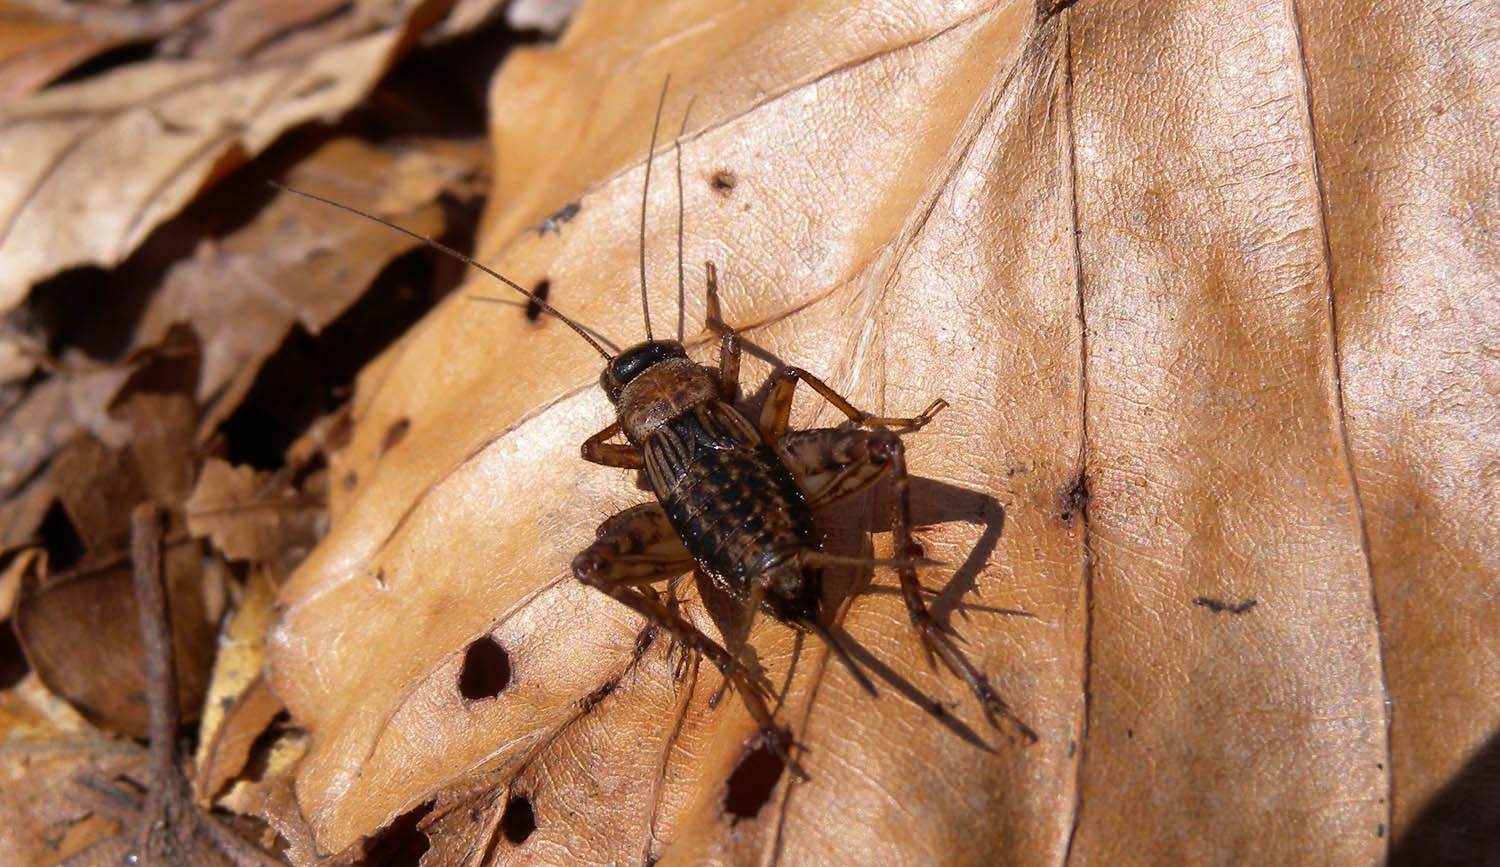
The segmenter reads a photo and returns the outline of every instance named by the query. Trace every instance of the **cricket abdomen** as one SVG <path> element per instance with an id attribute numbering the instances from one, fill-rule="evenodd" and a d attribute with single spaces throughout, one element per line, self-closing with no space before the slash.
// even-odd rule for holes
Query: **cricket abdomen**
<path id="1" fill-rule="evenodd" d="M 725 403 L 711 400 L 677 416 L 660 426 L 643 445 L 647 477 L 675 530 L 692 556 L 724 589 L 743 600 L 758 575 L 768 582 L 765 605 L 784 620 L 815 614 L 819 598 L 818 571 L 802 566 L 799 555 L 821 546 L 807 501 L 794 478 L 746 419 Z"/>

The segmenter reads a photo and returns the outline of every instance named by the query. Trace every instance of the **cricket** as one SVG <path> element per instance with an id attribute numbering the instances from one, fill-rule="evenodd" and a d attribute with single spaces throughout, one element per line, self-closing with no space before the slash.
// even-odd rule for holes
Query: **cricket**
<path id="1" fill-rule="evenodd" d="M 581 444 L 581 458 L 598 465 L 641 472 L 656 500 L 620 511 L 598 526 L 595 540 L 571 561 L 574 578 L 618 601 L 712 663 L 724 680 L 713 701 L 732 683 L 759 729 L 759 736 L 797 779 L 809 779 L 790 749 L 795 740 L 776 724 L 764 690 L 740 659 L 741 646 L 731 650 L 697 628 L 651 588 L 696 570 L 745 608 L 747 622 L 759 612 L 820 639 L 870 697 L 878 691 L 825 621 L 821 571 L 830 566 L 889 567 L 896 572 L 905 609 L 932 666 L 934 658 L 972 690 L 988 723 L 999 732 L 1009 727 L 1030 743 L 1037 739 L 929 612 L 916 570 L 934 565 L 913 538 L 910 484 L 902 435 L 923 429 L 947 404 L 941 397 L 910 417 L 885 417 L 861 410 L 810 371 L 788 365 L 773 374 L 767 397 L 754 423 L 738 407 L 741 336 L 722 316 L 715 263 L 705 262 L 706 330 L 719 338 L 717 366 L 693 362 L 681 340 L 659 339 L 653 335 L 646 290 L 645 222 L 651 170 L 667 88 L 664 82 L 653 123 L 642 192 L 640 235 L 640 290 L 646 340 L 612 353 L 584 327 L 514 280 L 437 241 L 338 202 L 271 182 L 273 186 L 373 220 L 480 270 L 572 330 L 603 358 L 599 385 L 615 410 L 615 419 Z M 893 555 L 890 559 L 848 558 L 825 551 L 814 513 L 867 489 L 888 476 L 891 482 Z M 848 419 L 839 427 L 790 430 L 789 420 L 797 384 L 805 385 Z M 681 221 L 681 159 L 678 147 L 679 225 Z M 940 704 L 925 709 L 940 716 Z"/>

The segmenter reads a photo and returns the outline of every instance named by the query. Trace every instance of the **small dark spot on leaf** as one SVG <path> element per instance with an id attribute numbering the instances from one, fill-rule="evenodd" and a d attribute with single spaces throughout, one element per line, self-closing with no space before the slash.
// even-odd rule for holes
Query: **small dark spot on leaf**
<path id="1" fill-rule="evenodd" d="M 1251 599 L 1235 603 L 1228 602 L 1213 598 L 1201 596 L 1194 599 L 1194 604 L 1207 608 L 1216 613 L 1226 612 L 1237 615 L 1246 613 L 1257 605 L 1257 600 Z"/>
<path id="2" fill-rule="evenodd" d="M 381 448 L 381 454 L 386 453 L 398 445 L 404 438 L 410 429 L 411 423 L 408 418 L 403 417 L 396 420 L 388 426 L 382 439 Z"/>
<path id="3" fill-rule="evenodd" d="M 1090 501 L 1091 497 L 1089 476 L 1081 471 L 1076 477 L 1058 492 L 1059 514 L 1059 519 L 1068 526 L 1072 526 L 1076 517 L 1082 515 Z"/>
<path id="4" fill-rule="evenodd" d="M 512 672 L 508 652 L 491 636 L 487 635 L 471 643 L 466 652 L 464 663 L 459 676 L 459 690 L 465 699 L 474 700 L 493 698 L 506 688 L 511 680 Z"/>
<path id="5" fill-rule="evenodd" d="M 341 485 L 346 492 L 352 491 L 358 486 L 358 476 L 355 471 L 350 470 L 341 478 Z"/>
<path id="6" fill-rule="evenodd" d="M 1077 749 L 1077 744 L 1076 740 L 1069 740 L 1066 756 L 1070 758 L 1075 756 Z"/>
<path id="7" fill-rule="evenodd" d="M 511 794 L 500 820 L 501 830 L 506 840 L 513 845 L 520 845 L 537 829 L 536 820 L 530 797 L 521 793 Z"/>
<path id="8" fill-rule="evenodd" d="M 617 688 L 617 684 L 613 679 L 603 683 L 590 693 L 579 700 L 579 708 L 582 713 L 588 712 Z"/>
<path id="9" fill-rule="evenodd" d="M 532 290 L 533 297 L 527 300 L 524 311 L 526 319 L 532 322 L 539 321 L 543 311 L 543 305 L 548 299 L 550 292 L 550 280 L 544 278 L 535 285 Z"/>
<path id="10" fill-rule="evenodd" d="M 555 234 L 560 234 L 561 225 L 572 220 L 581 210 L 581 205 L 576 202 L 570 202 L 543 220 L 534 230 L 539 235 L 544 235 L 549 231 Z"/>
<path id="11" fill-rule="evenodd" d="M 726 813 L 732 817 L 733 822 L 754 817 L 770 799 L 771 795 L 785 770 L 785 764 L 777 755 L 772 743 L 763 736 L 758 736 L 755 740 L 756 745 L 742 756 L 727 780 L 724 807 Z M 785 737 L 780 732 L 773 737 Z"/>
<path id="12" fill-rule="evenodd" d="M 1126 733 L 1128 739 L 1133 739 L 1134 736 L 1133 729 L 1127 727 Z"/>
<path id="13" fill-rule="evenodd" d="M 388 588 L 384 567 L 380 567 L 376 571 L 375 575 L 373 577 L 374 582 L 378 588 L 383 590 Z"/>
<path id="14" fill-rule="evenodd" d="M 728 198 L 738 183 L 738 178 L 734 173 L 725 169 L 715 170 L 709 180 L 712 191 Z"/>
<path id="15" fill-rule="evenodd" d="M 386 865 L 393 867 L 416 867 L 430 847 L 430 842 L 426 834 L 418 828 L 419 824 L 433 808 L 434 802 L 428 801 L 397 817 L 391 824 L 368 840 L 364 846 L 365 854 L 364 863 Z"/>
<path id="16" fill-rule="evenodd" d="M 1384 823 L 1378 823 L 1376 830 L 1376 838 L 1383 838 L 1385 835 L 1385 827 Z"/>

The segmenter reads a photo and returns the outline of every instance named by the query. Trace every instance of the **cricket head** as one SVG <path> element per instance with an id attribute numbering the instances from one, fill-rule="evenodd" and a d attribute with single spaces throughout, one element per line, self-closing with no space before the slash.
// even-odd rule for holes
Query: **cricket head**
<path id="1" fill-rule="evenodd" d="M 648 340 L 628 348 L 609 361 L 600 377 L 600 384 L 613 404 L 619 405 L 621 396 L 626 386 L 644 373 L 662 362 L 674 359 L 686 359 L 687 355 L 681 343 L 674 340 Z"/>

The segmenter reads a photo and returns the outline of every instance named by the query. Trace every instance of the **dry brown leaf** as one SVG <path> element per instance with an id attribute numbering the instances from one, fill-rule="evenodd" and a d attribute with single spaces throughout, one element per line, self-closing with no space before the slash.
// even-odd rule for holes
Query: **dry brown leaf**
<path id="1" fill-rule="evenodd" d="M 126 43 L 153 38 L 190 19 L 212 0 L 200 0 L 196 2 L 132 4 L 127 8 L 118 4 L 76 3 L 30 3 L 0 0 L 0 19 L 5 25 L 0 31 L 0 101 L 18 99 L 45 85 L 88 58 Z"/>
<path id="2" fill-rule="evenodd" d="M 268 567 L 274 583 L 279 583 L 303 557 L 325 530 L 324 511 L 307 496 L 294 489 L 271 484 L 268 473 L 259 473 L 249 466 L 234 467 L 216 457 L 205 462 L 196 487 L 184 506 L 188 529 L 193 535 L 210 538 L 217 549 L 229 560 L 245 560 Z"/>
<path id="3" fill-rule="evenodd" d="M 0 862 L 8 864 L 55 864 L 69 857 L 82 856 L 75 863 L 121 863 L 134 841 L 133 832 L 144 800 L 138 792 L 147 777 L 145 750 L 132 742 L 110 737 L 91 727 L 63 701 L 48 693 L 33 676 L 0 693 L 0 772 L 8 784 L 0 787 Z"/>
<path id="4" fill-rule="evenodd" d="M 259 60 L 160 60 L 118 68 L 92 79 L 51 89 L 8 107 L 0 116 L 0 152 L 5 152 L 7 169 L 0 181 L 0 311 L 14 306 L 33 282 L 73 265 L 117 265 L 154 229 L 232 168 L 264 150 L 284 130 L 307 121 L 336 116 L 366 96 L 416 31 L 427 25 L 431 3 L 409 0 L 396 7 L 401 14 L 396 23 L 340 45 Z"/>
<path id="5" fill-rule="evenodd" d="M 145 680 L 139 622 L 128 560 L 118 559 L 55 576 L 45 583 L 27 575 L 13 618 L 17 635 L 33 670 L 49 690 L 70 702 L 96 726 L 132 737 L 147 736 L 147 708 L 143 692 Z M 165 562 L 177 664 L 180 712 L 186 721 L 198 718 L 214 653 L 215 612 L 206 611 L 202 558 L 196 542 L 168 546 Z"/>
<path id="6" fill-rule="evenodd" d="M 148 303 L 135 337 L 139 347 L 157 343 L 173 323 L 190 322 L 204 345 L 204 363 L 196 394 L 206 408 L 200 428 L 206 437 L 239 404 L 267 360 L 297 325 L 316 335 L 362 296 L 377 273 L 417 242 L 393 243 L 389 230 L 368 221 L 329 221 L 327 207 L 284 192 L 275 196 L 253 219 L 224 238 L 201 241 L 193 257 L 174 264 Z M 477 145 L 440 148 L 431 143 L 400 148 L 372 146 L 351 138 L 337 138 L 298 162 L 284 177 L 288 185 L 339 200 L 436 237 L 446 229 L 439 194 L 462 187 L 478 174 L 483 157 Z"/>
<path id="7" fill-rule="evenodd" d="M 634 239 L 644 146 L 660 80 L 674 74 L 663 123 L 669 137 L 693 101 L 682 150 L 686 205 L 687 333 L 701 351 L 703 260 L 718 263 L 728 317 L 757 349 L 743 379 L 752 393 L 773 363 L 798 363 L 875 412 L 912 412 L 940 394 L 953 406 L 909 443 L 923 545 L 957 571 L 931 577 L 966 648 L 1042 739 L 1025 749 L 991 736 L 961 683 L 928 669 L 885 574 L 843 608 L 843 626 L 882 679 L 877 700 L 779 623 L 758 624 L 752 654 L 777 685 L 811 779 L 748 798 L 753 726 L 737 701 L 708 708 L 717 674 L 675 682 L 659 647 L 639 648 L 640 620 L 571 579 L 567 565 L 605 515 L 645 498 L 626 473 L 579 462 L 577 444 L 611 420 L 589 349 L 559 324 L 453 300 L 363 373 L 352 440 L 332 469 L 360 480 L 328 538 L 285 588 L 271 649 L 272 684 L 314 740 L 297 771 L 296 796 L 322 852 L 356 851 L 382 829 L 416 828 L 452 863 L 664 858 L 661 863 L 861 863 L 871 856 L 910 863 L 1379 862 L 1390 850 L 1471 854 L 1494 837 L 1479 823 L 1463 834 L 1420 813 L 1438 791 L 1482 770 L 1500 722 L 1500 622 L 1489 600 L 1497 577 L 1495 359 L 1500 252 L 1488 243 L 1500 84 L 1483 58 L 1484 10 L 1410 5 L 1374 19 L 1338 5 L 1084 2 L 1038 19 L 1035 4 L 753 7 L 588 5 L 557 50 L 516 56 L 496 82 L 493 105 L 500 172 L 484 257 L 526 286 L 548 278 L 553 304 L 623 343 L 640 338 Z M 658 334 L 674 330 L 676 218 L 669 147 L 658 162 L 646 237 Z M 878 497 L 829 515 L 833 550 L 890 550 Z M 508 663 L 496 697 L 463 695 L 464 672 L 497 652 Z M 793 421 L 826 425 L 834 415 L 804 396 Z M 572 201 L 579 206 L 558 232 L 526 232 Z M 924 713 L 921 696 L 943 700 L 950 725 Z M 690 593 L 686 611 L 712 633 L 713 621 Z"/>
<path id="8" fill-rule="evenodd" d="M 108 405 L 131 372 L 125 367 L 87 369 L 56 376 L 36 386 L 13 408 L 5 414 L 3 427 L 0 431 L 0 487 L 9 488 L 31 478 L 46 460 L 83 428 L 102 440 L 114 446 L 123 445 L 128 435 L 126 428 L 107 414 Z"/>

